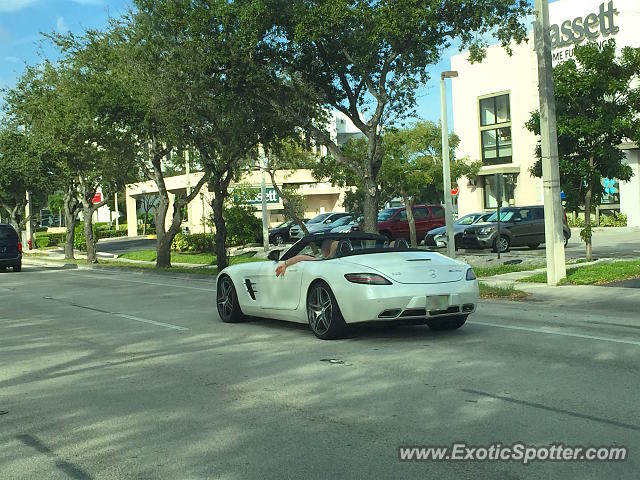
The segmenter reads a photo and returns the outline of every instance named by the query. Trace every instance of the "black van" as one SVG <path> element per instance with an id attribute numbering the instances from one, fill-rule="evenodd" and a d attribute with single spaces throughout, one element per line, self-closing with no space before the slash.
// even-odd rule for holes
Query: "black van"
<path id="1" fill-rule="evenodd" d="M 0 224 L 0 269 L 5 269 L 8 267 L 12 267 L 14 272 L 20 272 L 22 264 L 22 244 L 20 243 L 19 236 L 11 225 Z"/>

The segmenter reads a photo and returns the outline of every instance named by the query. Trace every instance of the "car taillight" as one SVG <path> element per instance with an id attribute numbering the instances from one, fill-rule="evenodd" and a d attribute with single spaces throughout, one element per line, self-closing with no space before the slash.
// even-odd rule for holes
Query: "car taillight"
<path id="1" fill-rule="evenodd" d="M 563 211 L 564 221 L 567 222 L 568 220 L 567 221 L 567 216 L 566 211 Z"/>
<path id="2" fill-rule="evenodd" d="M 22 253 L 22 244 L 20 241 L 18 244 L 18 253 Z"/>
<path id="3" fill-rule="evenodd" d="M 345 278 L 350 282 L 359 284 L 378 285 L 391 285 L 392 283 L 381 275 L 369 273 L 351 273 L 349 274 L 345 274 Z"/>

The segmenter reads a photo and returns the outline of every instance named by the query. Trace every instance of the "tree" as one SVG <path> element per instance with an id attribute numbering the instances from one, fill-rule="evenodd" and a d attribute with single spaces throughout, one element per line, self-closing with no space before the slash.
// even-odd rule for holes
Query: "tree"
<path id="1" fill-rule="evenodd" d="M 10 121 L 0 128 L 0 207 L 9 214 L 10 222 L 20 233 L 31 219 L 26 217 L 25 213 L 27 189 L 32 194 L 43 193 L 53 177 L 53 172 L 46 169 L 40 157 L 34 151 L 31 138 L 28 131 Z"/>
<path id="2" fill-rule="evenodd" d="M 427 67 L 438 62 L 444 49 L 455 39 L 460 39 L 460 49 L 469 48 L 471 61 L 482 60 L 487 43 L 485 34 L 493 33 L 507 50 L 511 39 L 521 43 L 526 37 L 525 17 L 530 11 L 527 0 L 455 0 L 424 0 L 420 1 L 394 0 L 375 2 L 365 0 L 337 1 L 333 0 L 317 1 L 295 0 L 287 2 L 264 0 L 266 11 L 273 15 L 275 28 L 269 31 L 269 40 L 282 66 L 283 75 L 292 83 L 292 95 L 305 96 L 308 100 L 338 110 L 346 115 L 368 140 L 364 158 L 354 159 L 346 156 L 322 124 L 290 107 L 289 112 L 314 136 L 317 142 L 326 145 L 331 155 L 362 180 L 363 190 L 364 229 L 370 232 L 376 232 L 378 203 L 380 198 L 379 175 L 384 155 L 381 137 L 385 127 L 395 124 L 412 115 L 416 102 L 416 89 L 429 79 Z"/>
<path id="3" fill-rule="evenodd" d="M 144 213 L 143 222 L 143 227 L 142 236 L 146 235 L 146 227 L 148 222 L 149 216 L 150 211 L 156 208 L 158 204 L 158 195 L 154 194 L 145 194 L 140 197 L 140 202 Z"/>
<path id="4" fill-rule="evenodd" d="M 620 57 L 616 58 L 616 45 L 613 41 L 601 47 L 593 43 L 575 47 L 574 57 L 555 67 L 554 72 L 559 158 L 561 180 L 570 208 L 575 209 L 582 203 L 585 209 L 585 228 L 580 234 L 585 243 L 587 260 L 592 258 L 591 225 L 590 216 L 593 206 L 599 204 L 603 192 L 602 177 L 615 178 L 626 182 L 633 176 L 630 167 L 623 163 L 624 153 L 619 146 L 626 139 L 640 142 L 640 86 L 636 85 L 640 74 L 640 49 L 627 47 L 622 50 Z M 539 112 L 534 112 L 526 126 L 532 132 L 540 134 Z M 532 169 L 532 175 L 542 177 L 541 150 L 538 143 L 537 152 L 538 160 Z"/>

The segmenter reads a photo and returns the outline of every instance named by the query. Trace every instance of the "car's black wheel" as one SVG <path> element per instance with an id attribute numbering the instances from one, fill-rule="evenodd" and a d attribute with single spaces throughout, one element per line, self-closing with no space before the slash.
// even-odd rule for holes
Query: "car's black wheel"
<path id="1" fill-rule="evenodd" d="M 283 235 L 279 234 L 275 236 L 273 241 L 274 245 L 280 246 L 280 245 L 284 244 L 284 239 Z"/>
<path id="2" fill-rule="evenodd" d="M 510 249 L 510 241 L 508 237 L 500 235 L 494 242 L 493 247 L 493 251 L 496 252 L 500 251 L 500 253 L 505 253 L 509 251 Z"/>
<path id="3" fill-rule="evenodd" d="M 310 286 L 307 296 L 307 311 L 309 324 L 314 334 L 319 338 L 325 340 L 343 338 L 348 333 L 348 329 L 340 310 L 334 295 L 329 287 L 325 282 L 317 281 Z"/>
<path id="4" fill-rule="evenodd" d="M 427 321 L 427 324 L 431 329 L 439 331 L 452 330 L 457 329 L 464 325 L 467 319 L 467 315 L 462 315 L 458 316 L 448 317 L 436 319 L 431 319 Z"/>
<path id="5" fill-rule="evenodd" d="M 16 272 L 21 272 L 22 266 L 21 262 L 19 262 L 19 263 L 13 266 L 13 271 Z"/>
<path id="6" fill-rule="evenodd" d="M 536 244 L 532 244 L 528 245 L 529 248 L 533 250 L 534 250 L 538 248 L 540 244 L 538 243 Z"/>
<path id="7" fill-rule="evenodd" d="M 242 312 L 239 304 L 237 294 L 231 278 L 225 275 L 219 281 L 216 295 L 217 301 L 217 309 L 222 321 L 226 323 L 237 323 L 246 320 L 245 316 Z"/>
<path id="8" fill-rule="evenodd" d="M 567 235 L 562 235 L 564 236 L 564 246 L 567 247 L 569 241 L 569 237 L 565 236 Z"/>

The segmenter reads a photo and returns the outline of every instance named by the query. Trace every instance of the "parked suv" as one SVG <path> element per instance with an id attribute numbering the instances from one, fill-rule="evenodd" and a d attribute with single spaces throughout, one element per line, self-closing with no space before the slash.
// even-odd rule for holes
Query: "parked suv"
<path id="1" fill-rule="evenodd" d="M 409 224 L 405 207 L 390 208 L 382 210 L 378 214 L 378 231 L 390 240 L 410 238 Z M 423 238 L 429 230 L 445 225 L 445 215 L 444 206 L 440 205 L 416 205 L 412 207 L 416 230 L 416 236 L 419 240 Z"/>
<path id="2" fill-rule="evenodd" d="M 22 263 L 22 244 L 20 243 L 18 235 L 11 225 L 0 224 L 0 269 L 5 269 L 8 267 L 12 267 L 14 272 L 20 272 Z"/>
<path id="3" fill-rule="evenodd" d="M 305 224 L 310 233 L 313 233 L 315 229 L 321 229 L 333 223 L 338 219 L 346 216 L 350 216 L 350 213 L 346 212 L 325 212 L 316 216 L 307 222 Z M 289 234 L 291 239 L 297 240 L 303 238 L 304 233 L 298 225 L 295 225 L 291 227 Z"/>
<path id="4" fill-rule="evenodd" d="M 486 222 L 475 224 L 465 229 L 461 242 L 462 248 L 479 249 L 486 249 L 490 248 L 495 252 L 507 252 L 512 246 L 527 246 L 533 249 L 537 248 L 540 244 L 545 242 L 544 206 L 526 206 L 524 207 L 510 207 L 501 209 L 500 216 L 500 235 L 498 235 L 497 220 L 497 211 Z M 566 246 L 571 235 L 571 231 L 567 223 L 566 213 L 563 217 L 563 232 Z"/>

